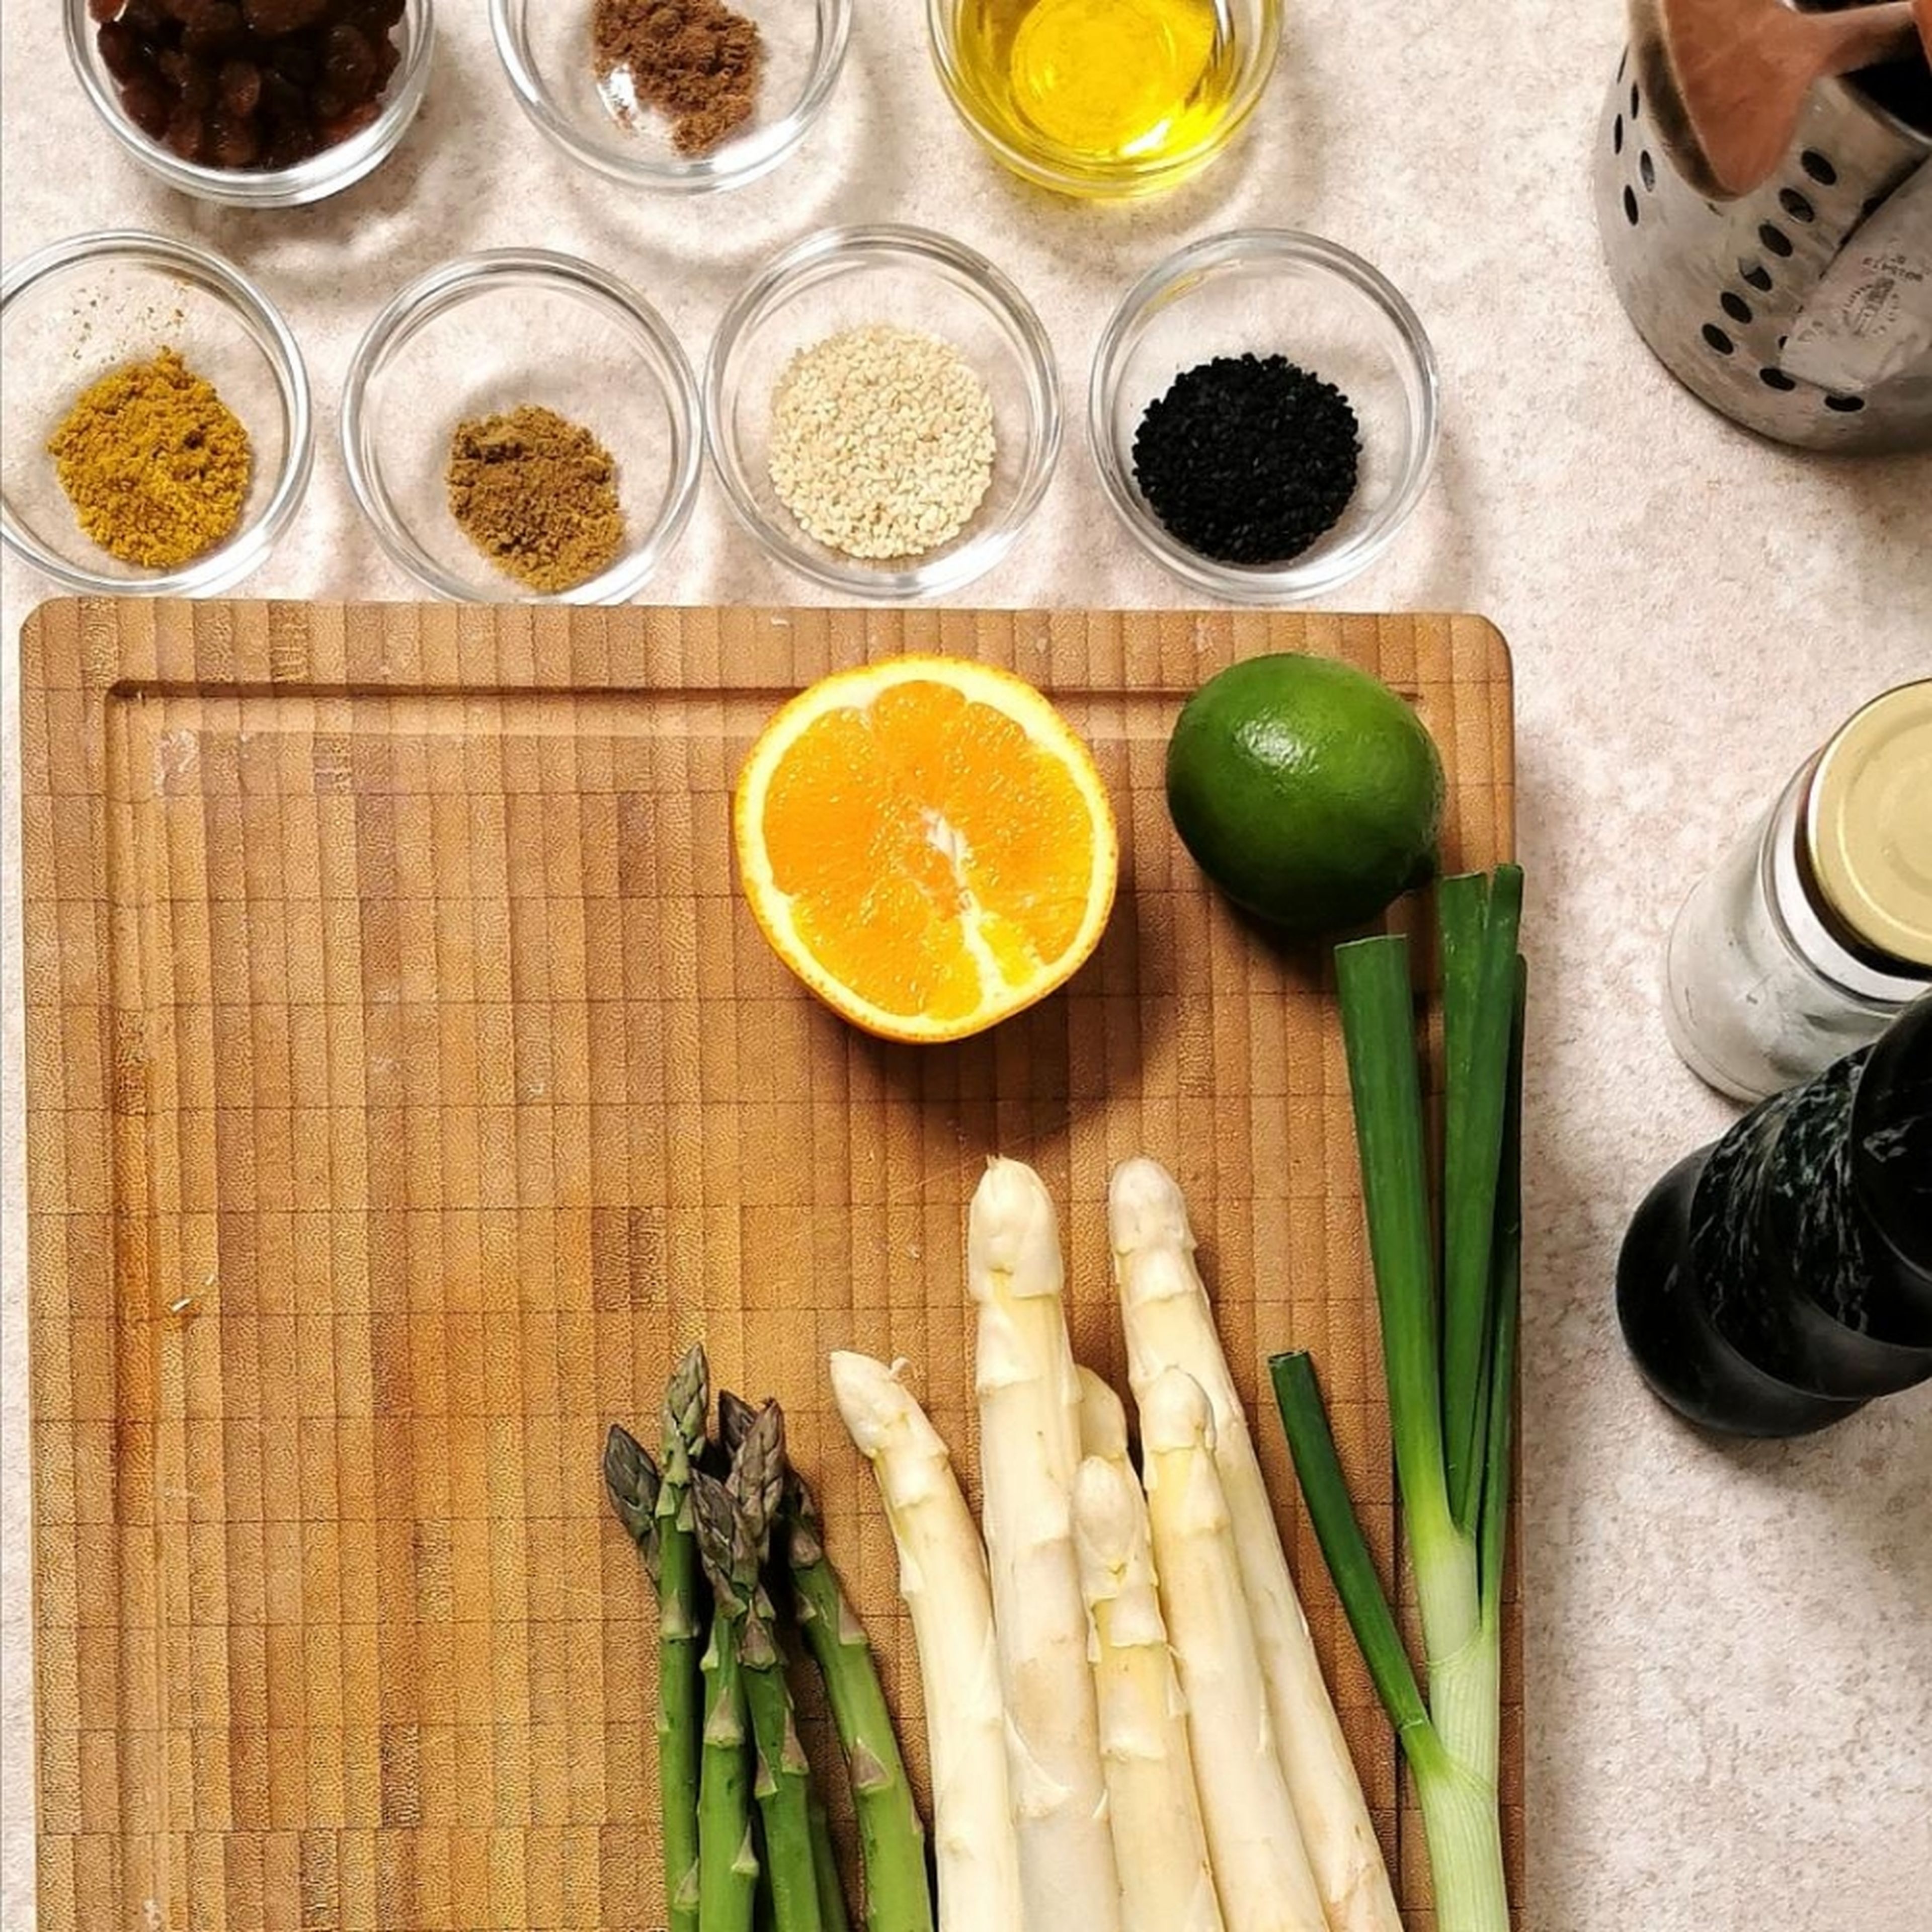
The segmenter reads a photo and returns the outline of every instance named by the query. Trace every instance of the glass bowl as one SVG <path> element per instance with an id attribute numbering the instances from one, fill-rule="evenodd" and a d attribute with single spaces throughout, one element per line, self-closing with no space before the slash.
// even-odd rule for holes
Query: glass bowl
<path id="1" fill-rule="evenodd" d="M 1180 250 L 1130 290 L 1104 332 L 1096 352 L 1089 394 L 1089 435 L 1102 486 L 1113 507 L 1142 545 L 1185 583 L 1223 599 L 1256 604 L 1291 603 L 1319 597 L 1353 578 L 1384 552 L 1414 508 L 1427 482 L 1438 435 L 1438 376 L 1434 352 L 1415 311 L 1383 275 L 1351 251 L 1317 237 L 1286 230 L 1253 230 L 1208 238 Z M 1244 567 L 1206 557 L 1172 536 L 1153 511 L 1136 481 L 1132 446 L 1144 412 L 1180 373 L 1212 357 L 1276 352 L 1339 386 L 1355 410 L 1361 438 L 1355 494 L 1336 524 L 1297 556 L 1278 564 Z"/>
<path id="2" fill-rule="evenodd" d="M 690 156 L 677 152 L 661 118 L 645 110 L 628 127 L 594 71 L 590 54 L 594 0 L 490 0 L 491 27 L 499 56 L 520 106 L 563 152 L 585 167 L 627 184 L 674 194 L 696 194 L 743 185 L 776 168 L 801 142 L 830 98 L 844 58 L 850 28 L 850 0 L 734 0 L 734 8 L 758 25 L 765 52 L 762 74 L 751 117 L 730 136 L 708 152 Z"/>
<path id="3" fill-rule="evenodd" d="M 690 515 L 699 479 L 702 442 L 697 382 L 675 336 L 657 313 L 618 278 L 577 259 L 538 250 L 482 253 L 437 267 L 403 290 L 374 320 L 356 350 L 344 381 L 340 433 L 350 488 L 383 548 L 397 563 L 440 597 L 460 601 L 616 604 L 634 596 L 674 546 Z M 451 514 L 446 479 L 452 435 L 461 422 L 530 404 L 544 406 L 589 429 L 615 459 L 628 535 L 623 553 L 600 574 L 566 592 L 536 594 L 494 566 L 472 544 Z"/>
<path id="4" fill-rule="evenodd" d="M 1036 311 L 1010 280 L 988 260 L 958 242 L 917 228 L 880 226 L 824 230 L 788 248 L 750 283 L 728 309 L 712 344 L 705 375 L 705 429 L 712 459 L 734 513 L 770 554 L 788 568 L 834 591 L 868 598 L 907 599 L 955 591 L 1005 557 L 1045 491 L 1057 457 L 1061 428 L 1052 349 Z M 921 330 L 956 346 L 986 386 L 992 404 L 996 448 L 992 484 L 970 524 L 952 542 L 919 559 L 875 564 L 848 558 L 808 536 L 777 496 L 767 467 L 772 400 L 778 382 L 795 354 L 844 329 L 877 322 Z"/>
<path id="5" fill-rule="evenodd" d="M 312 466 L 313 440 L 309 387 L 299 349 L 284 321 L 255 285 L 220 257 L 186 243 L 136 231 L 107 231 L 56 243 L 9 268 L 0 284 L 0 367 L 4 367 L 4 435 L 0 435 L 0 536 L 23 560 L 68 589 L 84 595 L 204 596 L 230 589 L 262 563 L 298 509 Z M 192 370 L 208 379 L 248 431 L 252 455 L 250 490 L 235 530 L 218 547 L 172 569 L 146 569 L 116 560 L 84 534 L 45 446 L 82 390 L 112 369 L 175 347 Z"/>
<path id="6" fill-rule="evenodd" d="M 136 126 L 122 106 L 119 89 L 100 53 L 88 0 L 64 0 L 64 34 L 73 68 L 96 112 L 126 152 L 167 187 L 200 200 L 256 208 L 284 208 L 305 205 L 337 194 L 367 177 L 395 149 L 421 106 L 429 78 L 434 36 L 430 0 L 407 0 L 395 39 L 401 57 L 382 96 L 376 118 L 355 135 L 284 170 L 227 169 L 188 161 Z"/>
<path id="7" fill-rule="evenodd" d="M 1169 142 L 1152 137 L 1141 142 L 1141 152 L 1099 158 L 1057 140 L 1004 107 L 974 52 L 970 16 L 992 10 L 992 0 L 926 0 L 928 43 L 942 88 L 967 128 L 1005 166 L 1023 178 L 1054 191 L 1090 200 L 1136 197 L 1173 188 L 1198 172 L 1232 146 L 1262 98 L 1278 56 L 1281 30 L 1281 0 L 1198 0 L 1214 19 L 1226 46 L 1222 104 L 1195 138 Z M 1022 4 L 1005 10 L 1016 23 L 1030 10 Z M 1166 22 L 1150 18 L 1150 31 L 1166 32 Z"/>

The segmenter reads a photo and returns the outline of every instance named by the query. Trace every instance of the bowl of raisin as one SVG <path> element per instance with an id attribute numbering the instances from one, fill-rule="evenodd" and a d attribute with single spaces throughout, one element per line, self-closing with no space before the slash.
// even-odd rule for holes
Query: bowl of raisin
<path id="1" fill-rule="evenodd" d="M 340 191 L 370 173 L 396 146 L 419 108 L 427 86 L 433 37 L 430 0 L 66 0 L 64 32 L 74 68 L 95 109 L 128 152 L 167 185 L 194 197 L 240 206 L 278 208 L 304 204 Z"/>

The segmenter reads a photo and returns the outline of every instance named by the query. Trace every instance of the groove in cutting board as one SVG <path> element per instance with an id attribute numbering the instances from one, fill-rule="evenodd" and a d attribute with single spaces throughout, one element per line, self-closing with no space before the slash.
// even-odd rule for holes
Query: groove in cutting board
<path id="1" fill-rule="evenodd" d="M 1185 692 L 1235 657 L 1294 648 L 1348 657 L 1417 700 L 1449 770 L 1449 862 L 1492 865 L 1511 849 L 1514 781 L 1508 654 L 1480 620 L 1449 616 L 472 609 L 129 602 L 46 606 L 22 638 L 22 730 L 40 1900 L 46 1932 L 150 1927 L 176 1932 L 644 1932 L 659 1927 L 648 1586 L 598 1488 L 604 1426 L 621 1417 L 649 1437 L 668 1361 L 701 1335 L 724 1383 L 784 1400 L 798 1460 L 821 1484 L 832 1547 L 874 1634 L 916 1766 L 924 1744 L 890 1536 L 827 1400 L 822 1361 L 838 1345 L 904 1355 L 969 1478 L 976 1460 L 962 1259 L 964 1202 L 995 1148 L 1037 1164 L 1061 1205 L 1079 1353 L 1121 1382 L 1102 1205 L 1110 1165 L 1143 1150 L 1172 1166 L 1188 1192 L 1237 1378 L 1255 1405 L 1264 1354 L 1292 1340 L 1315 1349 L 1369 1538 L 1386 1568 L 1396 1543 L 1392 1478 L 1339 1034 L 1320 949 L 1274 950 L 1207 892 L 1168 828 L 1160 786 L 1166 730 Z M 752 737 L 782 694 L 833 668 L 911 647 L 986 656 L 1042 684 L 1091 741 L 1122 820 L 1123 896 L 1100 952 L 1064 994 L 959 1048 L 894 1048 L 854 1034 L 811 1001 L 767 952 L 737 897 L 728 860 L 728 788 Z M 1419 1825 L 1397 1802 L 1394 1748 L 1297 1504 L 1276 1427 L 1256 1427 L 1312 1626 L 1408 1902 L 1425 1898 Z M 1509 1854 L 1521 1879 L 1520 1616 L 1511 1591 L 1504 1737 Z"/>

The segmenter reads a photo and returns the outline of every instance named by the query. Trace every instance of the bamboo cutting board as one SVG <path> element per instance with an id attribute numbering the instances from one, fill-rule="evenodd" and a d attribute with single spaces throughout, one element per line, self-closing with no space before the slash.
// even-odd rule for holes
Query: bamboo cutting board
<path id="1" fill-rule="evenodd" d="M 962 1249 L 965 1201 L 992 1150 L 1035 1162 L 1062 1205 L 1078 1352 L 1120 1382 L 1102 1202 L 1109 1166 L 1142 1150 L 1171 1165 L 1187 1191 L 1236 1375 L 1253 1404 L 1264 1354 L 1292 1341 L 1316 1352 L 1353 1490 L 1385 1570 L 1396 1542 L 1391 1472 L 1340 1037 L 1319 950 L 1278 951 L 1209 895 L 1170 830 L 1161 793 L 1165 738 L 1181 696 L 1233 658 L 1280 648 L 1346 656 L 1416 700 L 1449 766 L 1448 861 L 1488 866 L 1510 850 L 1514 770 L 1507 652 L 1474 618 L 479 609 L 125 602 L 47 606 L 23 638 L 24 838 L 40 1901 L 45 1932 L 650 1932 L 658 1926 L 649 1586 L 600 1494 L 598 1452 L 614 1418 L 650 1436 L 668 1360 L 701 1336 L 724 1384 L 785 1402 L 797 1460 L 821 1484 L 832 1549 L 873 1632 L 915 1764 L 924 1744 L 889 1534 L 826 1396 L 824 1356 L 842 1344 L 904 1357 L 969 1480 L 976 1464 Z M 728 794 L 742 753 L 782 694 L 832 668 L 911 647 L 983 656 L 1043 684 L 1091 741 L 1121 817 L 1124 891 L 1100 952 L 1065 994 L 961 1048 L 892 1048 L 853 1034 L 808 999 L 767 952 L 734 891 Z M 1398 1802 L 1394 1747 L 1296 1502 L 1277 1427 L 1256 1426 L 1318 1646 L 1407 1900 L 1423 1902 L 1420 1828 Z M 1512 1866 L 1521 1861 L 1519 1622 L 1512 1604 L 1506 1754 Z"/>

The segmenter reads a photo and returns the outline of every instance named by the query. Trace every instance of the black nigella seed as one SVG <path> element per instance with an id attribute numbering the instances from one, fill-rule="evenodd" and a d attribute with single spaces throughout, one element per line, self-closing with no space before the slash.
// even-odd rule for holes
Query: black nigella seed
<path id="1" fill-rule="evenodd" d="M 1358 420 L 1340 388 L 1280 356 L 1217 357 L 1182 374 L 1144 412 L 1132 448 L 1136 481 L 1152 512 L 1174 538 L 1202 555 L 1230 564 L 1253 566 L 1287 562 L 1304 550 L 1338 522 L 1356 489 L 1360 446 Z"/>

